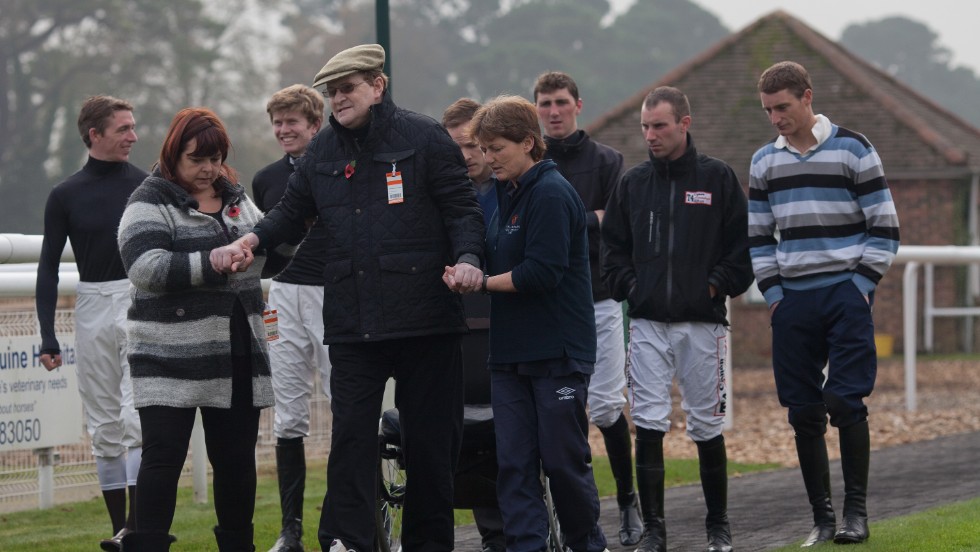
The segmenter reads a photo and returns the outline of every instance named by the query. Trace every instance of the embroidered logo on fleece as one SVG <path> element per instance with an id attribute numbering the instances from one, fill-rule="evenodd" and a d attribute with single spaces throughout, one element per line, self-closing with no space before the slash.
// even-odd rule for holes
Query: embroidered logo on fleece
<path id="1" fill-rule="evenodd" d="M 712 203 L 712 192 L 696 191 L 685 192 L 685 203 L 691 205 L 706 205 L 710 206 Z"/>
<path id="2" fill-rule="evenodd" d="M 509 224 L 504 225 L 503 231 L 507 234 L 513 234 L 519 230 L 520 230 L 519 215 L 515 214 L 511 218 Z"/>
<path id="3" fill-rule="evenodd" d="M 563 387 L 555 391 L 559 395 L 558 400 L 571 400 L 575 398 L 573 394 L 575 390 L 569 387 Z"/>

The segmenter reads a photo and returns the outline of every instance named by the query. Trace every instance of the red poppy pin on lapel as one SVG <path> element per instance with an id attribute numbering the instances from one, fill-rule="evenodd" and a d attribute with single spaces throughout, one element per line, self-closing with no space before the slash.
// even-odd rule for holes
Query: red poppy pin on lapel
<path id="1" fill-rule="evenodd" d="M 345 168 L 345 176 L 348 180 L 353 176 L 356 166 L 356 160 L 351 160 Z"/>

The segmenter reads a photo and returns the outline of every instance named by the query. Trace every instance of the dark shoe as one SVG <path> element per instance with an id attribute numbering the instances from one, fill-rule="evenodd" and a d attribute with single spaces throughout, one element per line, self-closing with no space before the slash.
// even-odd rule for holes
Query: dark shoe
<path id="1" fill-rule="evenodd" d="M 633 498 L 629 506 L 620 509 L 620 517 L 619 540 L 623 546 L 629 546 L 637 544 L 640 540 L 643 530 L 643 525 L 640 515 L 638 498 L 635 493 L 632 493 Z"/>
<path id="2" fill-rule="evenodd" d="M 177 541 L 177 538 L 173 535 L 161 533 L 141 533 L 137 531 L 132 531 L 122 536 L 120 540 L 120 546 L 119 550 L 126 552 L 168 552 L 171 544 Z"/>
<path id="3" fill-rule="evenodd" d="M 708 529 L 708 545 L 705 552 L 733 552 L 732 538 L 729 525 L 727 524 L 720 524 Z"/>
<path id="4" fill-rule="evenodd" d="M 500 545 L 494 544 L 488 544 L 483 547 L 481 552 L 505 552 L 505 547 Z"/>
<path id="5" fill-rule="evenodd" d="M 130 529 L 124 527 L 114 536 L 108 539 L 104 539 L 100 541 L 100 547 L 103 551 L 110 552 L 117 552 L 122 550 L 122 539 L 128 534 L 132 532 Z"/>
<path id="6" fill-rule="evenodd" d="M 297 535 L 284 529 L 280 536 L 269 552 L 304 552 L 304 548 L 301 539 L 301 534 Z"/>
<path id="7" fill-rule="evenodd" d="M 863 516 L 859 516 L 845 515 L 841 525 L 834 536 L 833 540 L 837 544 L 856 544 L 865 542 L 869 538 L 870 534 L 868 526 L 867 517 Z"/>
<path id="8" fill-rule="evenodd" d="M 635 552 L 666 552 L 667 550 L 665 540 L 662 536 L 660 531 L 655 529 L 646 531 L 642 534 L 638 547 L 635 550 Z"/>
<path id="9" fill-rule="evenodd" d="M 801 547 L 810 547 L 824 542 L 828 542 L 834 539 L 835 526 L 819 525 L 815 525 L 808 536 L 801 545 Z"/>

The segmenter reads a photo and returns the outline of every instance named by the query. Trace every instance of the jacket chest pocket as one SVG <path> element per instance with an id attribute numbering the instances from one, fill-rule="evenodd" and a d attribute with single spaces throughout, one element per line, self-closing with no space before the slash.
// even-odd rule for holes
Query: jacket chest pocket
<path id="1" fill-rule="evenodd" d="M 664 216 L 659 209 L 649 209 L 635 213 L 632 225 L 634 229 L 633 240 L 633 257 L 636 262 L 643 262 L 653 260 L 661 255 L 664 244 L 663 230 L 664 226 L 663 221 Z"/>
<path id="2" fill-rule="evenodd" d="M 349 205 L 351 201 L 351 183 L 346 174 L 349 163 L 344 161 L 316 162 L 314 182 L 312 184 L 312 191 L 318 206 L 323 207 Z"/>

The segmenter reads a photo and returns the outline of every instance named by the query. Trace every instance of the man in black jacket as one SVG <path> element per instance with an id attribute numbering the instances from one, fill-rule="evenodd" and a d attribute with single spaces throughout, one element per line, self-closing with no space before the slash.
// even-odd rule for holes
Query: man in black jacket
<path id="1" fill-rule="evenodd" d="M 590 267 L 597 339 L 595 371 L 589 382 L 588 401 L 590 421 L 600 429 L 617 488 L 617 500 L 620 511 L 619 539 L 622 545 L 634 545 L 639 541 L 642 530 L 638 503 L 633 484 L 632 440 L 628 422 L 624 414 L 626 398 L 624 323 L 621 303 L 612 299 L 608 290 L 600 281 L 600 226 L 606 204 L 623 172 L 623 155 L 610 147 L 592 140 L 586 132 L 577 127 L 577 117 L 583 105 L 576 82 L 563 72 L 545 72 L 537 78 L 533 92 L 538 115 L 547 147 L 545 157 L 555 160 L 559 171 L 572 185 L 584 203 L 587 213 Z"/>
<path id="2" fill-rule="evenodd" d="M 248 235 L 211 255 L 215 268 L 229 273 L 249 264 L 254 247 L 293 243 L 306 232 L 305 221 L 317 215 L 325 227 L 324 342 L 330 346 L 333 427 L 327 477 L 328 490 L 323 506 L 318 536 L 323 551 L 372 550 L 375 533 L 375 500 L 378 421 L 386 380 L 394 376 L 408 478 L 415 482 L 407 488 L 402 533 L 404 549 L 453 550 L 453 474 L 460 446 L 463 390 L 460 339 L 466 328 L 459 292 L 476 291 L 482 284 L 483 218 L 459 148 L 434 119 L 394 106 L 382 70 L 386 53 L 380 45 L 360 45 L 334 55 L 315 77 L 314 88 L 324 87 L 331 106 L 330 124 L 318 133 L 299 162 L 280 203 Z M 447 265 L 455 269 L 453 290 L 441 281 Z"/>
<path id="3" fill-rule="evenodd" d="M 670 429 L 671 383 L 677 375 L 687 421 L 687 433 L 698 447 L 701 480 L 707 509 L 708 552 L 730 552 L 733 547 L 727 513 L 727 457 L 722 429 L 726 410 L 727 298 L 744 292 L 754 280 L 748 250 L 746 197 L 732 169 L 721 161 L 698 153 L 688 130 L 692 120 L 688 98 L 674 87 L 661 87 L 648 94 L 641 109 L 641 125 L 651 158 L 627 172 L 607 205 L 602 227 L 602 277 L 615 299 L 628 301 L 630 321 L 629 374 L 632 400 L 631 412 L 636 428 L 636 469 L 644 532 L 637 552 L 665 552 L 663 435 Z"/>

